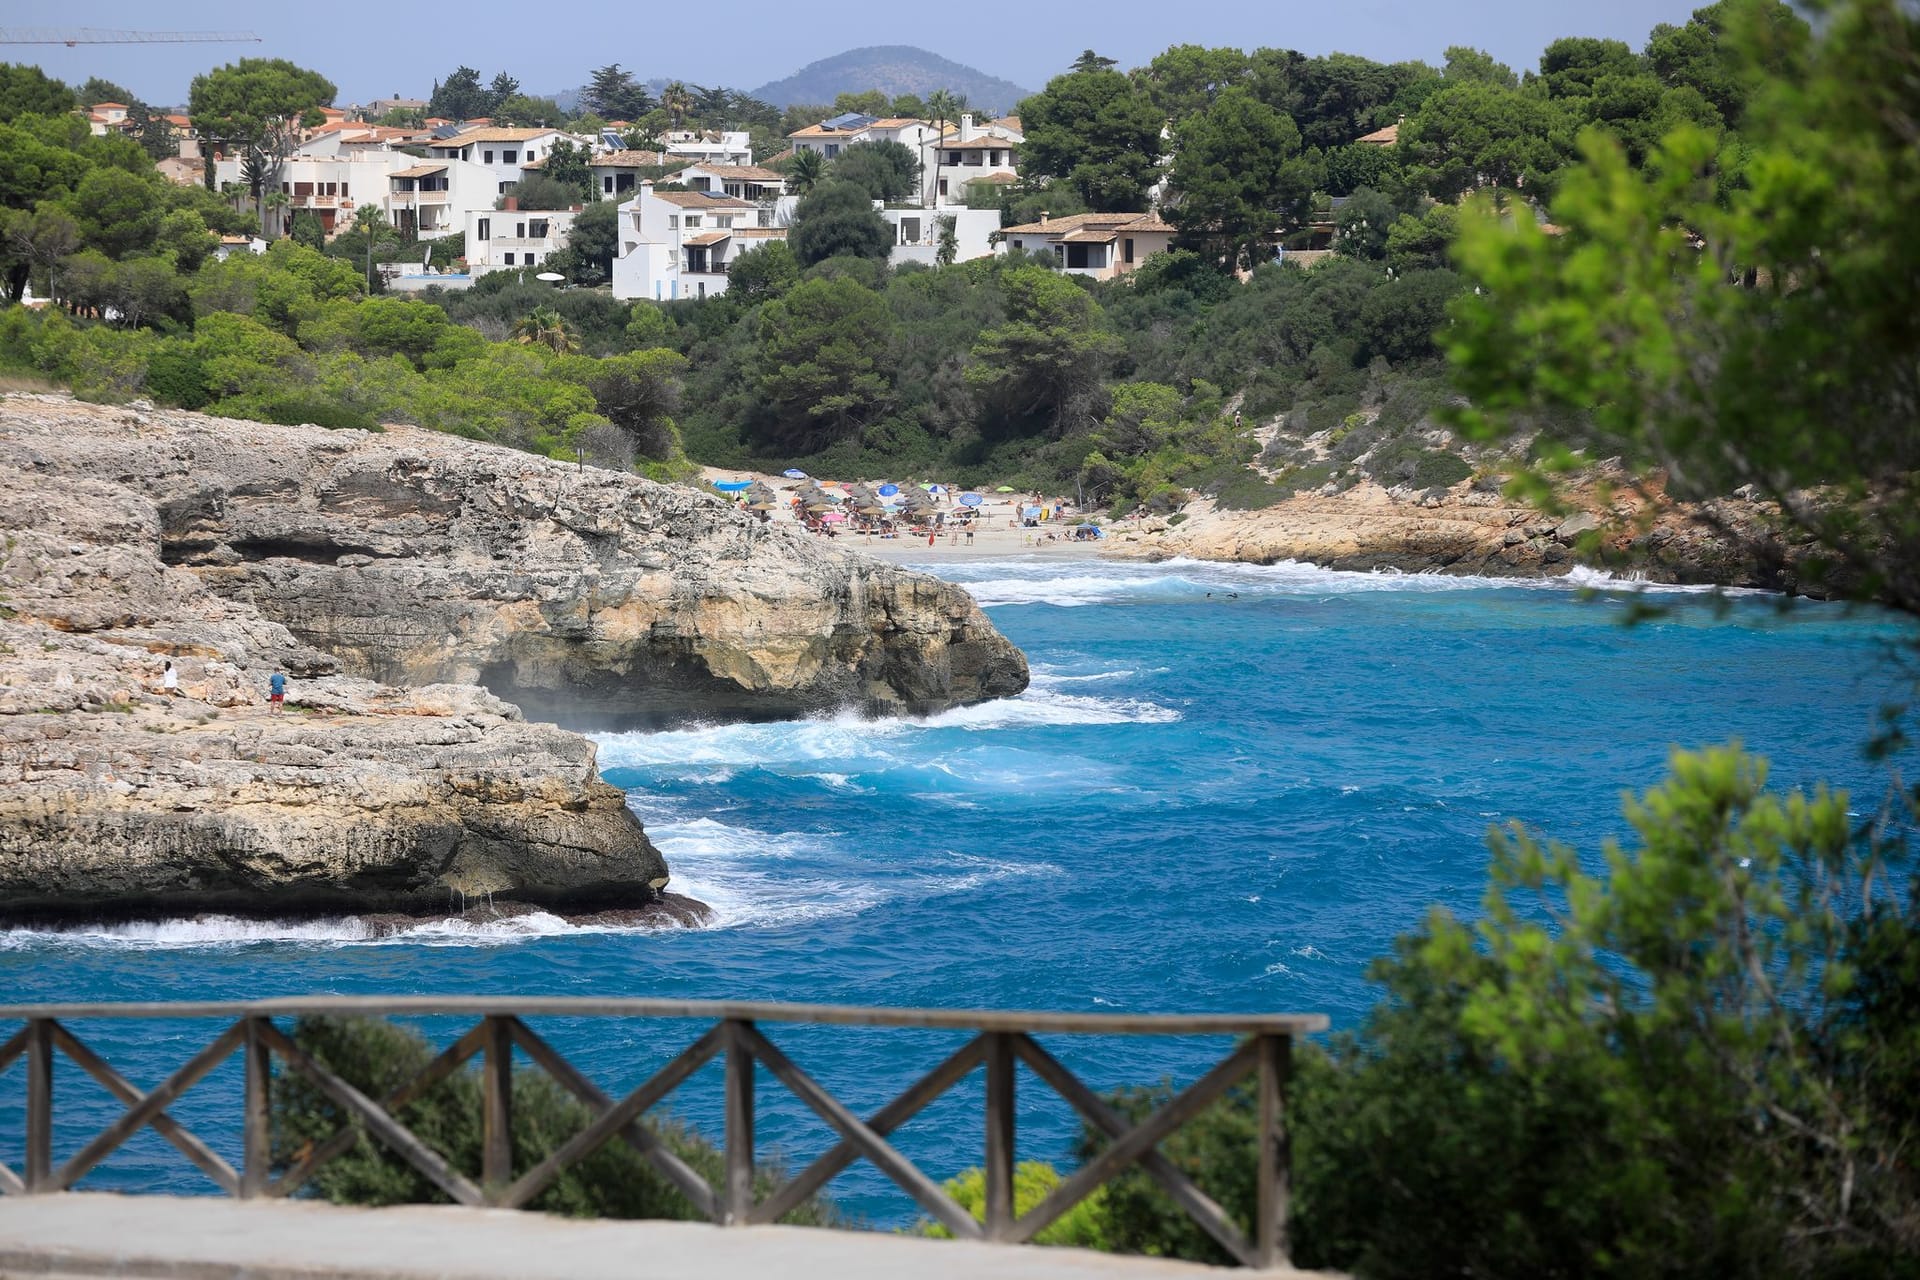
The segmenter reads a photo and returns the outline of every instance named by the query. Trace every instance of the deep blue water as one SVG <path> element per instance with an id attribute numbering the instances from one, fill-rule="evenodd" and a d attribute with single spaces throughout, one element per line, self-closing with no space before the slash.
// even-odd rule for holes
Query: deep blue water
<path id="1" fill-rule="evenodd" d="M 1666 616 L 1626 629 L 1624 594 L 1583 595 L 1574 584 L 1335 574 L 1287 566 L 1118 565 L 1024 560 L 940 566 L 971 587 L 1033 663 L 1034 687 L 1021 698 L 905 723 L 847 719 L 602 736 L 601 761 L 668 856 L 677 887 L 718 909 L 714 928 L 662 933 L 572 929 L 550 918 L 481 930 L 451 924 L 368 942 L 348 923 L 273 926 L 201 921 L 64 936 L 0 934 L 0 989 L 5 1001 L 224 998 L 319 992 L 610 994 L 1101 1011 L 1323 1011 L 1350 1025 L 1373 1000 L 1364 967 L 1436 903 L 1471 913 L 1481 894 L 1488 824 L 1518 819 L 1590 852 L 1623 830 L 1620 794 L 1656 782 L 1671 748 L 1738 740 L 1771 758 L 1777 784 L 1831 780 L 1871 798 L 1883 783 L 1860 753 L 1881 704 L 1904 688 L 1888 653 L 1906 633 L 1889 619 L 1828 606 L 1660 592 Z M 958 1042 L 951 1036 L 774 1027 L 772 1037 L 859 1112 L 874 1110 Z M 698 1032 L 693 1026 L 548 1023 L 541 1029 L 610 1092 L 624 1091 Z M 1220 1041 L 1055 1042 L 1054 1048 L 1098 1086 L 1198 1075 L 1225 1049 Z M 899 1143 L 943 1177 L 980 1160 L 978 1077 L 902 1132 Z M 189 1055 L 206 1028 L 93 1025 L 80 1028 L 128 1077 L 149 1087 Z M 88 1178 L 84 1186 L 197 1190 L 209 1184 L 150 1133 Z M 763 1076 L 761 1140 L 800 1161 L 830 1144 L 827 1128 Z M 1066 1158 L 1075 1128 L 1065 1106 L 1022 1077 L 1021 1158 Z M 237 1073 L 225 1069 L 173 1111 L 236 1157 Z M 117 1108 L 76 1072 L 62 1068 L 61 1156 Z M 833 1187 L 848 1208 L 886 1223 L 909 1218 L 912 1206 L 864 1163 Z M 22 1069 L 0 1076 L 0 1158 L 18 1167 Z M 672 1100 L 679 1113 L 718 1132 L 718 1070 L 708 1070 Z"/>

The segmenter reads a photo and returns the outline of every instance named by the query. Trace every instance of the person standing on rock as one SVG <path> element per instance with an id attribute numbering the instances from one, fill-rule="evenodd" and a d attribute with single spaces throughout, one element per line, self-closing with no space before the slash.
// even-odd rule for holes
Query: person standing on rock
<path id="1" fill-rule="evenodd" d="M 172 697 L 180 696 L 178 677 L 178 673 L 172 662 L 168 659 L 165 663 L 161 684 L 163 694 Z"/>
<path id="2" fill-rule="evenodd" d="M 269 699 L 270 707 L 270 714 L 278 714 L 283 713 L 286 687 L 286 677 L 283 673 L 275 671 L 270 678 L 269 685 L 270 695 Z"/>

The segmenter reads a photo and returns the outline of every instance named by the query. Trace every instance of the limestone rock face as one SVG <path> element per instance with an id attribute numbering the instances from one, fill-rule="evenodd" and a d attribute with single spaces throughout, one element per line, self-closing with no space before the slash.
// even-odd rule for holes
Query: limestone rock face
<path id="1" fill-rule="evenodd" d="M 212 594 L 195 575 L 160 561 L 161 510 L 117 474 L 111 480 L 26 472 L 0 457 L 0 920 L 189 913 L 443 912 L 495 894 L 558 909 L 657 909 L 669 871 L 614 787 L 598 778 L 592 742 L 550 726 L 525 723 L 517 709 L 477 687 L 438 685 L 404 690 L 336 674 L 338 664 L 244 604 Z M 294 675 L 288 711 L 268 714 L 265 681 L 275 669 Z M 161 691 L 163 664 L 170 657 L 179 675 L 176 696 Z"/>
<path id="2" fill-rule="evenodd" d="M 268 426 L 173 412 L 106 410 L 45 398 L 13 397 L 0 413 L 0 448 L 19 471 L 45 479 L 109 481 L 143 497 L 157 514 L 160 556 L 227 601 L 243 602 L 355 676 L 395 685 L 480 684 L 539 718 L 602 726 L 788 716 L 848 706 L 876 713 L 922 713 L 1019 692 L 1028 682 L 1025 660 L 960 588 L 825 544 L 787 525 L 763 525 L 714 496 L 403 427 L 376 433 Z"/>

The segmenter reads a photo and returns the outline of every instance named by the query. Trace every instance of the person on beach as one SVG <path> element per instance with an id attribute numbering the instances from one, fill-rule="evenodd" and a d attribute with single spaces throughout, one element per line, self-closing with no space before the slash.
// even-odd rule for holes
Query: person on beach
<path id="1" fill-rule="evenodd" d="M 286 676 L 282 673 L 277 671 L 270 676 L 269 687 L 269 694 L 270 714 L 278 714 L 283 713 L 286 687 Z"/>
<path id="2" fill-rule="evenodd" d="M 168 659 L 165 663 L 161 684 L 163 694 L 172 697 L 180 697 L 178 678 L 178 673 L 172 662 Z"/>
<path id="3" fill-rule="evenodd" d="M 937 528 L 930 526 L 927 540 L 927 544 L 930 548 L 935 545 L 937 537 Z"/>

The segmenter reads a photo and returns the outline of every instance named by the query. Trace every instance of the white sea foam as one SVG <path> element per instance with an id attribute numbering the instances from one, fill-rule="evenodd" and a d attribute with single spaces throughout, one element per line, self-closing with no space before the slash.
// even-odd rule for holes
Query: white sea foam
<path id="1" fill-rule="evenodd" d="M 541 910 L 484 923 L 460 917 L 425 919 L 395 928 L 377 928 L 361 917 L 345 917 L 299 920 L 245 919 L 220 915 L 57 928 L 16 928 L 0 931 L 0 951 L 56 946 L 140 950 L 190 950 L 231 949 L 264 944 L 301 945 L 317 947 L 444 946 L 493 946 L 572 934 L 647 932 L 646 926 L 577 925 Z"/>
<path id="2" fill-rule="evenodd" d="M 1495 577 L 1381 569 L 1368 572 L 1334 570 L 1295 561 L 1258 565 L 1176 558 L 1151 564 L 1123 562 L 1075 563 L 1068 572 L 1059 563 L 1022 559 L 962 562 L 938 567 L 941 573 L 967 588 L 983 606 L 1042 605 L 1069 607 L 1157 599 L 1232 599 L 1236 596 L 1289 595 L 1333 596 L 1379 592 L 1438 593 L 1492 589 L 1640 593 L 1767 595 L 1754 589 L 1651 583 L 1635 572 L 1624 576 L 1579 565 L 1558 577 Z"/>

